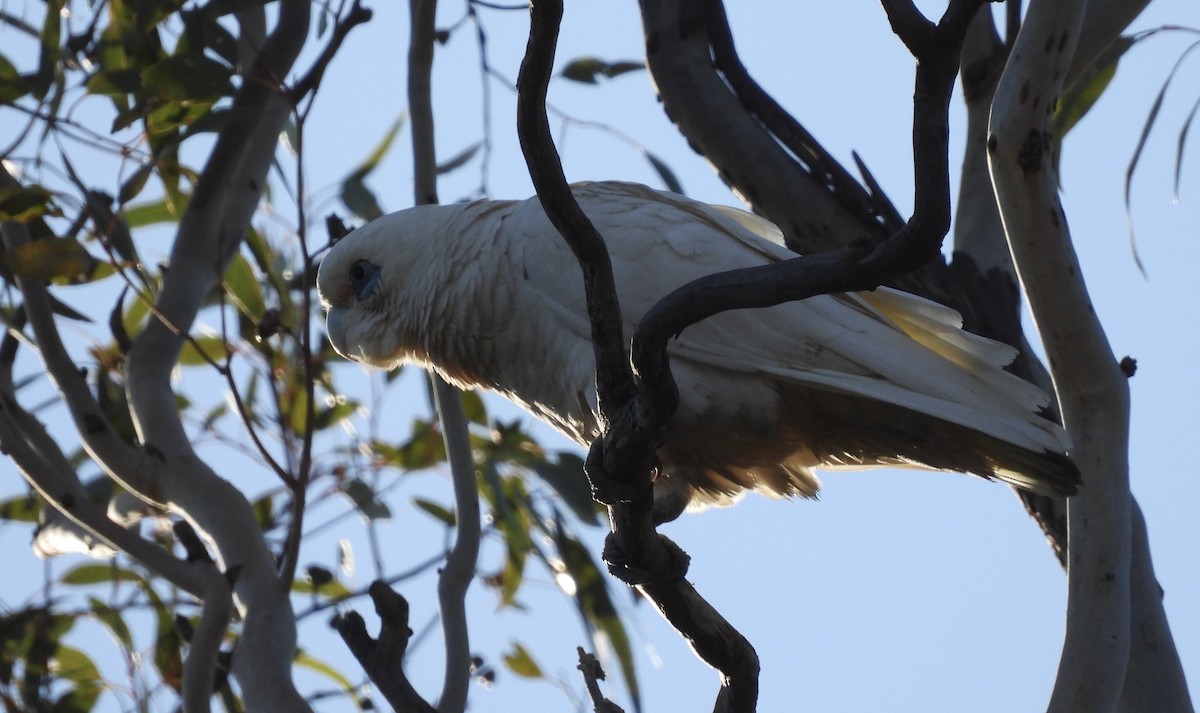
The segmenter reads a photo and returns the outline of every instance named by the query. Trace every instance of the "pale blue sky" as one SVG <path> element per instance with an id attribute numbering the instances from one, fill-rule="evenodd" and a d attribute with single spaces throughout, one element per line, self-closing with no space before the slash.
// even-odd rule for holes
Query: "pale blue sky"
<path id="1" fill-rule="evenodd" d="M 690 580 L 756 645 L 762 665 L 760 711 L 1012 711 L 1044 708 L 1053 682 L 1062 633 L 1065 579 L 1041 535 L 1007 487 L 957 475 L 879 470 L 827 475 L 819 502 L 774 502 L 752 495 L 734 508 L 686 516 L 664 530 L 693 556 Z M 1148 520 L 1155 561 L 1177 643 L 1192 683 L 1200 679 L 1200 579 L 1196 565 L 1198 481 L 1188 445 L 1200 423 L 1200 391 L 1192 366 L 1200 308 L 1193 292 L 1200 256 L 1200 188 L 1194 149 L 1185 162 L 1180 204 L 1170 199 L 1175 143 L 1182 119 L 1199 96 L 1200 59 L 1193 57 L 1181 71 L 1135 180 L 1133 213 L 1148 280 L 1138 272 L 1128 246 L 1122 201 L 1124 172 L 1149 107 L 1173 62 L 1195 36 L 1163 35 L 1131 51 L 1107 95 L 1067 140 L 1063 156 L 1064 202 L 1093 298 L 1117 354 L 1137 357 L 1131 454 L 1133 487 Z M 857 150 L 904 214 L 911 203 L 910 107 L 912 63 L 876 3 L 858 0 L 831 6 L 822 2 L 730 3 L 731 20 L 743 59 L 756 78 L 840 159 Z M 403 108 L 407 14 L 403 3 L 377 2 L 375 21 L 356 30 L 332 67 L 306 130 L 308 179 L 312 192 L 335 184 L 367 153 Z M 647 76 L 638 72 L 591 87 L 556 80 L 549 101 L 574 118 L 604 123 L 646 147 L 670 165 L 691 197 L 730 205 L 736 202 L 703 161 L 687 148 L 657 107 Z M 579 692 L 573 647 L 587 644 L 571 604 L 554 590 L 549 574 L 534 571 L 524 611 L 495 611 L 495 596 L 478 584 L 471 591 L 473 647 L 495 665 L 511 640 L 523 640 L 545 671 L 559 675 Z M 633 630 L 646 711 L 710 710 L 717 680 L 648 607 L 637 606 L 614 580 L 614 597 L 637 618 Z M 445 159 L 481 138 L 480 81 L 473 31 L 462 27 L 438 53 L 434 83 L 439 155 Z M 578 0 L 567 7 L 558 64 L 585 54 L 613 60 L 640 58 L 641 33 L 634 3 Z M 621 179 L 661 186 L 646 160 L 611 132 L 574 125 L 559 132 L 568 179 Z M 398 571 L 441 547 L 439 529 L 403 504 L 416 493 L 449 503 L 446 479 L 427 475 L 407 481 L 392 497 L 401 519 L 383 527 L 390 565 Z M 493 83 L 491 119 L 494 145 L 487 185 L 498 198 L 526 197 L 532 191 L 514 138 L 512 93 Z M 558 689 L 502 672 L 494 690 L 473 690 L 473 711 L 572 710 Z M 525 13 L 482 11 L 493 69 L 514 80 L 527 29 Z M 412 198 L 407 130 L 370 182 L 388 211 L 408 207 Z M 0 548 L 34 580 L 0 582 L 0 602 L 14 606 L 31 593 L 39 571 L 20 528 L 0 527 Z M 1186 0 L 1158 0 L 1136 24 L 1137 29 L 1169 24 L 1200 26 L 1200 7 Z M 301 644 L 353 671 L 353 665 L 321 618 L 301 628 Z M 370 579 L 366 547 L 353 526 L 307 545 L 303 561 L 332 561 L 336 536 L 352 537 L 359 554 L 359 586 Z M 440 687 L 441 653 L 433 640 L 415 652 L 411 673 L 428 696 Z M 400 589 L 414 602 L 414 628 L 433 615 L 434 581 L 426 576 Z M 439 188 L 444 202 L 469 194 L 479 184 L 478 162 L 447 176 Z M 402 403 L 389 403 L 382 429 L 400 441 L 411 418 Z M 959 162 L 963 111 L 955 107 L 952 167 Z M 21 488 L 8 465 L 0 465 L 0 492 Z M 464 5 L 443 2 L 440 25 L 457 21 Z M 349 364 L 339 374 L 347 388 L 368 380 Z M 614 664 L 608 690 L 626 704 Z M 424 403 L 418 380 L 409 374 L 412 397 Z M 499 551 L 492 548 L 482 569 L 494 568 Z M 311 213 L 318 218 L 336 206 L 325 203 Z M 598 547 L 603 532 L 591 531 L 588 539 Z"/>

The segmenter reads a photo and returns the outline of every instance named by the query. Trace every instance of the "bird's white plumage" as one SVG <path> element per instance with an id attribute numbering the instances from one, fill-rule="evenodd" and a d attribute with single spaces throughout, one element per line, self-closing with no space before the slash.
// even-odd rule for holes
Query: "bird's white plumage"
<path id="1" fill-rule="evenodd" d="M 816 492 L 815 466 L 857 466 L 893 463 L 964 470 L 1044 490 L 1070 490 L 1073 471 L 1060 454 L 1068 448 L 1064 431 L 1034 413 L 1047 399 L 1040 390 L 1001 369 L 1016 355 L 1012 348 L 963 331 L 957 312 L 918 297 L 883 288 L 867 293 L 825 295 L 770 308 L 722 313 L 690 327 L 668 346 L 682 399 L 668 443 L 660 451 L 668 486 L 694 502 L 719 501 L 748 487 L 779 495 Z M 412 209 L 378 219 L 343 239 L 326 258 L 318 276 L 332 343 L 345 356 L 385 368 L 409 361 L 432 367 L 457 383 L 501 392 L 583 444 L 596 437 L 594 366 L 580 269 L 573 255 L 550 224 L 536 199 Z M 592 183 L 573 187 L 577 200 L 604 237 L 611 255 L 627 336 L 643 313 L 665 294 L 689 281 L 715 272 L 785 260 L 796 256 L 779 244 L 779 230 L 759 217 L 734 209 L 710 206 L 632 184 Z M 356 282 L 348 278 L 355 264 L 377 272 Z"/>

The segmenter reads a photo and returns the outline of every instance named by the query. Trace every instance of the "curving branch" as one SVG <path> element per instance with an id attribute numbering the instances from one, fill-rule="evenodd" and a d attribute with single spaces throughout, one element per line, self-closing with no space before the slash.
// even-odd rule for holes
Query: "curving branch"
<path id="1" fill-rule="evenodd" d="M 445 646 L 445 667 L 438 709 L 441 713 L 460 713 L 466 708 L 470 675 L 471 657 L 465 601 L 467 590 L 474 578 L 481 540 L 481 517 L 477 482 L 468 426 L 459 391 L 434 373 L 429 374 L 444 440 L 455 493 L 456 537 L 438 581 L 438 600 Z M 437 202 L 437 175 L 431 90 L 431 78 L 436 34 L 435 30 L 436 0 L 410 0 L 411 25 L 409 55 L 408 90 L 414 153 L 414 200 L 417 205 Z"/>
<path id="2" fill-rule="evenodd" d="M 588 458 L 588 474 L 609 510 L 612 531 L 603 553 L 611 571 L 639 589 L 691 644 L 699 657 L 722 672 L 722 691 L 718 701 L 719 710 L 754 711 L 758 694 L 758 659 L 750 643 L 686 582 L 687 555 L 655 531 L 652 517 L 653 501 L 650 468 L 661 430 L 673 410 L 653 412 L 647 399 L 639 398 L 624 353 L 622 329 L 609 256 L 604 241 L 571 196 L 547 123 L 545 102 L 562 14 L 561 1 L 532 3 L 530 36 L 518 81 L 518 134 L 537 193 L 550 220 L 575 253 L 583 272 L 597 368 L 597 387 L 602 418 L 608 424 L 604 437 L 594 443 Z M 619 481 L 614 485 L 600 486 L 601 476 Z"/>
<path id="3" fill-rule="evenodd" d="M 1064 424 L 1073 439 L 1072 457 L 1084 475 L 1086 487 L 1068 502 L 1068 595 L 1066 640 L 1050 708 L 1051 712 L 1113 710 L 1124 682 L 1129 653 L 1130 561 L 1131 518 L 1127 460 L 1129 403 L 1128 386 L 1090 303 L 1057 192 L 1057 175 L 1050 159 L 1050 110 L 1060 93 L 1080 32 L 1086 2 L 1035 2 L 1029 9 L 998 87 L 992 107 L 987 147 L 995 192 L 1013 257 L 1044 341 Z"/>
<path id="4" fill-rule="evenodd" d="M 243 617 L 242 636 L 232 665 L 250 710 L 309 711 L 290 681 L 296 634 L 287 587 L 276 574 L 274 557 L 263 539 L 253 513 L 243 494 L 213 471 L 193 451 L 176 409 L 169 377 L 205 295 L 218 284 L 230 258 L 236 253 L 264 188 L 278 137 L 293 108 L 282 85 L 308 35 L 310 3 L 300 0 L 282 2 L 275 27 L 255 57 L 233 101 L 232 121 L 221 130 L 179 228 L 156 307 L 156 316 L 136 338 L 128 355 L 127 388 L 134 422 L 146 451 L 159 461 L 162 501 L 185 517 L 213 546 L 223 568 L 240 572 L 235 585 L 236 600 Z"/>

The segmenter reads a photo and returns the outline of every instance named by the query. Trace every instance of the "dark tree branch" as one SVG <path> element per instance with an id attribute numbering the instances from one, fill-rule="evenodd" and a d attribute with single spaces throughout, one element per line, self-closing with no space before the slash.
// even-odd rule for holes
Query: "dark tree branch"
<path id="1" fill-rule="evenodd" d="M 369 592 L 381 621 L 381 628 L 378 638 L 371 637 L 361 616 L 353 611 L 333 617 L 330 624 L 339 634 L 377 688 L 397 713 L 436 713 L 435 709 L 418 694 L 407 678 L 401 665 L 412 633 L 409 627 L 409 606 L 406 600 L 383 582 L 376 580 L 370 587 Z"/>
<path id="2" fill-rule="evenodd" d="M 530 38 L 518 81 L 518 133 L 535 187 L 547 215 L 575 253 L 583 271 L 597 365 L 597 389 L 603 422 L 613 424 L 591 448 L 588 469 L 595 485 L 600 473 L 621 480 L 623 495 L 608 500 L 612 531 L 604 552 L 611 571 L 638 587 L 693 646 L 698 656 L 723 673 L 723 690 L 718 700 L 725 710 L 747 712 L 755 710 L 758 692 L 758 659 L 749 643 L 683 579 L 688 559 L 680 549 L 655 531 L 652 516 L 653 497 L 649 471 L 663 425 L 675 411 L 673 402 L 664 410 L 652 409 L 647 399 L 638 397 L 625 355 L 620 315 L 610 261 L 603 239 L 587 219 L 570 193 L 550 133 L 544 106 L 562 12 L 561 0 L 532 3 Z"/>
<path id="3" fill-rule="evenodd" d="M 577 647 L 577 654 L 580 661 L 576 668 L 582 673 L 589 696 L 592 702 L 595 713 L 625 713 L 621 708 L 604 697 L 598 682 L 605 679 L 605 673 L 598 660 L 593 654 L 587 652 L 581 647 Z"/>

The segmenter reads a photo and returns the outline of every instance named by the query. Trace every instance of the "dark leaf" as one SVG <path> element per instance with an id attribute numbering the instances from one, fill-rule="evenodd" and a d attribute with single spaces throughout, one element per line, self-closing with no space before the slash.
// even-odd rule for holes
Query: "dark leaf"
<path id="1" fill-rule="evenodd" d="M 640 708 L 640 695 L 629 637 L 618 615 L 607 590 L 605 579 L 583 544 L 563 530 L 560 524 L 555 530 L 555 538 L 562 564 L 559 583 L 568 593 L 574 595 L 580 611 L 589 629 L 606 639 L 617 657 L 626 683 L 636 708 Z"/>
<path id="2" fill-rule="evenodd" d="M 48 0 L 45 4 L 45 13 L 40 38 L 40 48 L 38 68 L 33 78 L 32 91 L 34 97 L 40 100 L 44 98 L 55 79 L 57 72 L 60 53 L 61 25 L 61 12 L 63 5 L 63 0 Z"/>
<path id="3" fill-rule="evenodd" d="M 53 193 L 44 187 L 35 185 L 12 188 L 8 187 L 0 188 L 0 220 L 6 221 L 27 222 L 43 215 L 61 216 L 61 212 L 52 201 Z"/>
<path id="4" fill-rule="evenodd" d="M 4 56 L 0 54 L 0 103 L 12 102 L 29 92 L 29 82 L 19 74 L 15 66 Z"/>
<path id="5" fill-rule="evenodd" d="M 341 198 L 347 209 L 363 220 L 368 222 L 382 216 L 383 212 L 373 192 L 367 188 L 362 176 L 355 174 L 343 181 L 341 188 Z"/>
<path id="6" fill-rule="evenodd" d="M 643 151 L 646 158 L 662 180 L 669 191 L 682 195 L 685 194 L 684 189 L 672 170 L 663 161 L 653 154 L 648 151 Z"/>
<path id="7" fill-rule="evenodd" d="M 43 508 L 43 501 L 31 492 L 26 495 L 21 495 L 0 501 L 0 520 L 19 522 L 37 523 Z"/>
<path id="8" fill-rule="evenodd" d="M 231 91 L 229 80 L 232 74 L 231 68 L 199 52 L 190 52 L 166 57 L 142 71 L 143 88 L 165 102 L 209 102 Z"/>
<path id="9" fill-rule="evenodd" d="M 359 479 L 349 479 L 339 485 L 339 490 L 351 500 L 357 510 L 368 520 L 388 519 L 391 515 L 390 510 L 387 505 L 380 501 L 369 485 Z"/>
<path id="10" fill-rule="evenodd" d="M 597 84 L 599 76 L 612 78 L 628 72 L 643 70 L 645 67 L 644 63 L 636 61 L 629 61 L 607 62 L 594 57 L 581 57 L 570 61 L 561 71 L 561 75 L 566 79 L 589 84 Z"/>
<path id="11" fill-rule="evenodd" d="M 484 144 L 481 142 L 477 142 L 462 151 L 436 167 L 436 173 L 439 175 L 449 173 L 461 167 L 469 162 Z"/>
<path id="12" fill-rule="evenodd" d="M 563 451 L 557 453 L 557 462 L 543 460 L 532 466 L 537 475 L 555 491 L 578 518 L 589 525 L 599 525 L 600 521 L 597 515 L 597 504 L 592 498 L 590 485 L 584 470 L 584 460 L 574 453 Z"/>

